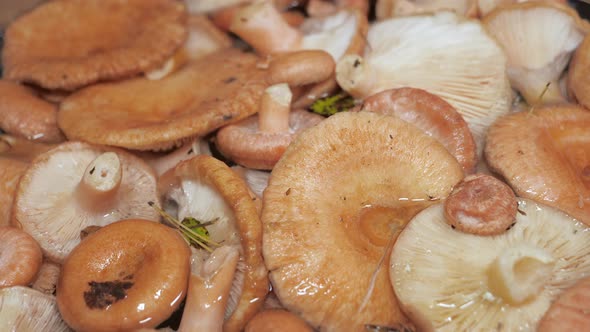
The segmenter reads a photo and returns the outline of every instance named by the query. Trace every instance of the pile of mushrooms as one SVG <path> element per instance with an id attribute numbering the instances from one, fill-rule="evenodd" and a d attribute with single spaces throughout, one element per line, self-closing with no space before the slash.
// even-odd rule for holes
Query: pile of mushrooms
<path id="1" fill-rule="evenodd" d="M 130 0 L 44 1 L 8 24 L 4 34 L 0 94 L 0 331 L 211 331 L 215 332 L 264 331 L 580 331 L 590 326 L 590 237 L 590 36 L 590 23 L 563 0 L 377 0 Z"/>

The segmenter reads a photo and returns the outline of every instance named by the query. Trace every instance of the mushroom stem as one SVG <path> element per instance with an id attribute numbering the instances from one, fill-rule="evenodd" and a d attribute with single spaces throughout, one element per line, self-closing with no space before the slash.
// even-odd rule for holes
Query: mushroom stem
<path id="1" fill-rule="evenodd" d="M 508 303 L 517 305 L 529 300 L 539 294 L 550 277 L 555 261 L 551 255 L 546 251 L 540 248 L 533 247 L 526 245 L 520 245 L 506 250 L 499 255 L 490 266 L 488 272 L 488 285 L 493 294 L 500 297 Z"/>
<path id="2" fill-rule="evenodd" d="M 261 101 L 261 107 L 258 116 L 258 124 L 260 132 L 269 133 L 283 133 L 289 131 L 289 115 L 292 97 L 291 91 L 287 83 L 282 83 L 271 86 L 266 89 Z"/>
<path id="3" fill-rule="evenodd" d="M 299 47 L 303 35 L 296 29 L 290 26 L 273 4 L 272 1 L 258 1 L 240 10 L 234 17 L 230 26 L 230 30 L 249 44 L 259 53 L 264 54 L 268 54 L 288 51 Z"/>
<path id="4" fill-rule="evenodd" d="M 123 170 L 119 158 L 115 152 L 107 152 L 100 155 L 90 163 L 86 169 L 77 189 L 77 196 L 80 202 L 89 208 L 100 209 L 111 202 L 118 190 L 121 183 Z"/>
<path id="5" fill-rule="evenodd" d="M 181 323 L 177 332 L 202 331 L 223 331 L 224 315 L 239 257 L 239 252 L 235 247 L 225 246 L 215 250 L 207 261 L 201 266 L 197 266 L 198 271 L 194 273 L 195 268 L 193 265 L 193 273 L 190 277 L 186 301 Z"/>
<path id="6" fill-rule="evenodd" d="M 355 54 L 353 55 L 346 55 L 336 64 L 336 79 L 340 86 L 351 95 L 356 98 L 362 98 L 372 94 L 373 92 L 374 86 L 377 81 L 377 75 L 374 70 L 361 56 Z"/>
<path id="7" fill-rule="evenodd" d="M 549 82 L 543 83 L 536 82 L 535 84 L 529 85 L 525 88 L 519 89 L 523 97 L 529 105 L 534 106 L 545 104 L 550 104 L 563 103 L 567 102 L 566 98 L 562 95 L 559 83 L 557 80 L 554 80 Z"/>

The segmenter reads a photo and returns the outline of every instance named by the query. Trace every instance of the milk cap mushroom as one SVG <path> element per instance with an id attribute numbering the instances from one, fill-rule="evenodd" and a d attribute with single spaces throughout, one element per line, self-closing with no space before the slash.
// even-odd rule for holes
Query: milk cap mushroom
<path id="1" fill-rule="evenodd" d="M 557 299 L 552 304 L 539 323 L 537 330 L 538 332 L 565 331 L 586 331 L 589 326 L 590 319 L 587 314 L 590 309 L 590 299 L 589 295 L 590 289 L 590 278 L 584 278 L 575 283 L 575 284 L 561 293 Z"/>
<path id="2" fill-rule="evenodd" d="M 60 264 L 80 241 L 80 231 L 91 225 L 104 226 L 120 219 L 133 217 L 158 220 L 158 214 L 145 203 L 157 199 L 155 174 L 151 168 L 141 160 L 127 152 L 111 148 L 107 148 L 76 142 L 67 142 L 37 157 L 22 176 L 14 202 L 13 222 L 35 238 L 43 250 L 44 255 Z"/>
<path id="3" fill-rule="evenodd" d="M 153 81 L 142 77 L 119 82 L 99 84 L 88 87 L 66 98 L 60 106 L 58 117 L 59 126 L 70 140 L 80 140 L 92 143 L 116 146 L 139 150 L 167 150 L 178 146 L 196 137 L 201 137 L 228 123 L 234 122 L 256 113 L 264 89 L 269 85 L 266 81 L 264 70 L 255 68 L 259 57 L 234 49 L 225 49 L 197 60 L 161 80 Z"/>
<path id="4" fill-rule="evenodd" d="M 262 231 L 257 207 L 244 181 L 223 162 L 207 155 L 200 155 L 181 163 L 159 179 L 158 185 L 164 208 L 170 211 L 170 214 L 178 216 L 178 220 L 193 218 L 203 223 L 208 223 L 207 229 L 210 240 L 218 245 L 230 246 L 238 249 L 240 255 L 225 313 L 224 331 L 241 331 L 247 322 L 260 309 L 269 290 L 267 271 L 262 258 Z M 202 255 L 207 258 L 210 254 L 199 248 Z M 217 245 L 213 244 L 212 250 Z"/>
<path id="5" fill-rule="evenodd" d="M 450 227 L 444 219 L 443 204 L 429 207 L 412 219 L 398 238 L 391 253 L 390 270 L 391 282 L 402 307 L 421 331 L 503 330 L 508 331 L 533 330 L 559 293 L 590 274 L 590 247 L 586 246 L 590 238 L 590 233 L 587 226 L 556 209 L 525 199 L 520 199 L 515 225 L 503 234 L 492 236 L 482 236 L 461 232 Z"/>
<path id="6" fill-rule="evenodd" d="M 258 313 L 248 324 L 245 329 L 245 332 L 271 332 L 279 330 L 285 332 L 312 332 L 313 330 L 300 318 L 291 312 L 284 310 L 278 310 L 265 310 Z"/>
<path id="7" fill-rule="evenodd" d="M 78 331 L 116 331 L 155 327 L 169 317 L 180 305 L 186 294 L 190 265 L 190 250 L 180 234 L 173 229 L 159 223 L 140 219 L 126 219 L 110 224 L 91 234 L 72 250 L 63 265 L 57 288 L 57 302 L 60 313 L 69 326 Z"/>
<path id="8" fill-rule="evenodd" d="M 571 60 L 568 71 L 567 80 L 567 86 L 570 97 L 586 108 L 590 110 L 590 100 L 587 96 L 587 92 L 590 85 L 589 77 L 588 73 L 590 69 L 590 63 L 588 53 L 590 50 L 590 37 L 586 36 L 575 52 Z"/>
<path id="9" fill-rule="evenodd" d="M 54 296 L 45 294 L 31 288 L 20 286 L 15 286 L 2 289 L 0 289 L 0 330 L 5 331 L 43 331 L 70 332 L 71 330 L 62 319 L 59 313 Z"/>
<path id="10" fill-rule="evenodd" d="M 565 98 L 560 92 L 558 81 L 569 61 L 572 53 L 582 41 L 584 37 L 590 30 L 590 24 L 580 18 L 577 12 L 569 6 L 552 1 L 530 1 L 521 3 L 516 3 L 498 7 L 483 18 L 483 23 L 486 29 L 498 42 L 503 48 L 507 57 L 507 73 L 513 87 L 520 92 L 529 105 L 536 105 L 542 103 L 564 102 Z"/>
<path id="11" fill-rule="evenodd" d="M 383 20 L 394 17 L 430 13 L 447 10 L 452 11 L 460 15 L 467 17 L 475 17 L 478 13 L 478 1 L 474 0 L 431 0 L 416 2 L 418 1 L 400 0 L 377 0 L 375 9 L 377 20 Z"/>
<path id="12" fill-rule="evenodd" d="M 441 12 L 437 14 L 395 18 L 375 23 L 370 27 L 367 37 L 368 46 L 363 57 L 351 55 L 343 57 L 336 65 L 336 79 L 342 88 L 356 98 L 362 99 L 378 92 L 393 88 L 406 87 L 420 88 L 440 97 L 453 106 L 465 118 L 473 134 L 479 151 L 481 152 L 486 129 L 497 117 L 508 112 L 512 102 L 512 94 L 506 73 L 506 58 L 503 51 L 478 21 L 466 20 L 451 12 Z"/>
<path id="13" fill-rule="evenodd" d="M 396 117 L 367 112 L 343 112 L 334 115 L 299 135 L 291 144 L 274 168 L 263 197 L 263 252 L 274 292 L 286 309 L 298 314 L 314 328 L 324 331 L 361 330 L 367 324 L 390 326 L 409 323 L 400 310 L 389 282 L 386 257 L 396 236 L 413 215 L 436 200 L 445 198 L 463 177 L 463 171 L 456 160 L 440 143 L 412 125 Z"/>
<path id="14" fill-rule="evenodd" d="M 590 155 L 587 148 L 590 141 L 588 130 L 590 126 L 590 113 L 581 107 L 574 105 L 556 105 L 536 108 L 531 112 L 522 112 L 510 114 L 501 118 L 490 127 L 486 141 L 485 156 L 490 169 L 504 178 L 518 196 L 534 200 L 560 209 L 581 221 L 590 225 Z"/>
<path id="15" fill-rule="evenodd" d="M 27 286 L 34 280 L 40 268 L 42 260 L 42 255 L 41 250 L 37 242 L 27 233 L 15 227 L 0 226 L 0 288 L 14 286 Z"/>

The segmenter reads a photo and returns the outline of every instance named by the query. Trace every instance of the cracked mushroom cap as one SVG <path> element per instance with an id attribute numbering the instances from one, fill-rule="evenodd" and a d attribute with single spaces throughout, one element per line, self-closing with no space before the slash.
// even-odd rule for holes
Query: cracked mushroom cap
<path id="1" fill-rule="evenodd" d="M 80 241 L 80 232 L 89 226 L 104 226 L 118 220 L 131 217 L 158 220 L 158 215 L 146 202 L 157 200 L 155 173 L 145 162 L 127 152 L 111 148 L 100 147 L 77 142 L 68 142 L 38 156 L 23 175 L 19 184 L 13 207 L 12 222 L 33 236 L 39 243 L 45 256 L 60 264 Z"/>
<path id="2" fill-rule="evenodd" d="M 366 324 L 389 326 L 408 323 L 400 310 L 389 281 L 386 257 L 398 232 L 412 216 L 435 200 L 446 197 L 463 176 L 461 167 L 452 155 L 436 140 L 428 136 L 416 127 L 396 117 L 367 112 L 343 112 L 332 116 L 301 134 L 289 147 L 274 169 L 263 197 L 263 253 L 274 291 L 286 309 L 299 315 L 313 327 L 323 331 L 362 330 Z"/>
<path id="3" fill-rule="evenodd" d="M 187 65 L 178 71 L 160 80 L 154 81 L 144 78 L 137 78 L 121 82 L 100 84 L 85 88 L 62 101 L 58 117 L 59 125 L 70 140 L 80 140 L 92 143 L 117 146 L 139 150 L 165 150 L 180 145 L 184 142 L 198 136 L 202 136 L 224 125 L 241 119 L 256 113 L 264 89 L 268 86 L 264 78 L 265 70 L 255 68 L 258 57 L 233 49 L 227 49 L 200 59 Z"/>
<path id="4" fill-rule="evenodd" d="M 191 217 L 203 222 L 213 221 L 213 225 L 207 226 L 211 241 L 237 247 L 240 254 L 237 271 L 233 281 L 231 294 L 225 315 L 224 331 L 240 331 L 262 306 L 269 289 L 267 271 L 262 256 L 262 230 L 257 208 L 244 181 L 224 163 L 210 156 L 200 155 L 182 163 L 161 178 L 158 185 L 166 209 L 174 208 L 179 220 Z"/>
<path id="5" fill-rule="evenodd" d="M 35 95 L 34 90 L 16 83 L 4 80 L 0 80 L 0 94 L 2 97 L 0 100 L 0 129 L 7 133 L 20 137 L 41 142 L 52 143 L 59 143 L 65 139 L 57 125 L 57 107 L 53 104 L 46 101 Z"/>
<path id="6" fill-rule="evenodd" d="M 582 41 L 585 35 L 590 29 L 590 24 L 580 18 L 576 11 L 568 6 L 554 2 L 532 1 L 501 6 L 484 17 L 483 22 L 487 30 L 498 42 L 503 48 L 506 54 L 508 62 L 507 73 L 513 87 L 520 92 L 530 106 L 545 102 L 564 102 L 566 97 L 561 95 L 558 80 L 568 63 L 572 53 Z M 551 84 L 545 92 L 546 84 Z"/>
<path id="7" fill-rule="evenodd" d="M 5 78 L 33 83 L 49 89 L 61 89 L 72 90 L 99 81 L 118 79 L 132 76 L 154 68 L 163 63 L 186 40 L 186 13 L 183 5 L 177 1 L 169 0 L 103 0 L 81 1 L 58 0 L 44 3 L 16 20 L 7 28 L 2 56 Z"/>
<path id="8" fill-rule="evenodd" d="M 450 12 L 442 12 L 433 15 L 396 18 L 379 22 L 371 26 L 367 38 L 367 44 L 372 46 L 366 48 L 364 57 L 346 56 L 336 65 L 336 77 L 341 87 L 356 98 L 363 98 L 388 89 L 404 87 L 410 87 L 423 89 L 440 97 L 453 106 L 466 119 L 480 152 L 482 147 L 486 129 L 497 117 L 508 112 L 511 106 L 512 94 L 506 73 L 506 59 L 502 50 L 486 32 L 479 22 L 462 18 Z"/>
<path id="9" fill-rule="evenodd" d="M 590 113 L 581 107 L 573 105 L 538 107 L 533 113 L 521 112 L 508 115 L 498 120 L 489 130 L 485 151 L 485 156 L 490 169 L 503 177 L 518 196 L 534 200 L 562 210 L 581 221 L 590 225 L 590 151 L 588 147 L 590 143 Z"/>
<path id="10" fill-rule="evenodd" d="M 19 331 L 28 332 L 41 331 L 70 332 L 71 330 L 62 319 L 58 310 L 55 297 L 27 287 L 17 286 L 0 289 L 0 331 Z"/>
<path id="11" fill-rule="evenodd" d="M 590 232 L 587 226 L 556 209 L 525 199 L 520 199 L 515 225 L 504 233 L 496 236 L 482 236 L 465 233 L 454 229 L 445 221 L 443 203 L 433 206 L 416 215 L 399 236 L 391 254 L 390 275 L 395 292 L 405 312 L 409 315 L 422 331 L 533 331 L 551 304 L 561 292 L 590 274 Z"/>

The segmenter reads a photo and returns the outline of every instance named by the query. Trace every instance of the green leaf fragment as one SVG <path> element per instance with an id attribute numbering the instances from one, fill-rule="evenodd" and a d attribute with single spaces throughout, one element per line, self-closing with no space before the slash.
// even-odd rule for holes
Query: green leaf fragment
<path id="1" fill-rule="evenodd" d="M 319 99 L 314 102 L 311 106 L 311 110 L 315 113 L 326 116 L 330 116 L 335 114 L 339 112 L 347 111 L 355 106 L 355 102 L 354 98 L 344 93 L 340 93 L 335 95 Z"/>
<path id="2" fill-rule="evenodd" d="M 201 238 L 206 240 L 207 242 L 210 241 L 210 236 L 209 232 L 206 227 L 202 226 L 202 222 L 192 217 L 185 217 L 181 222 L 183 225 L 187 227 L 195 233 L 199 235 L 200 235 Z M 189 241 L 191 241 L 191 240 L 190 233 L 184 230 L 182 232 L 184 237 Z"/>

